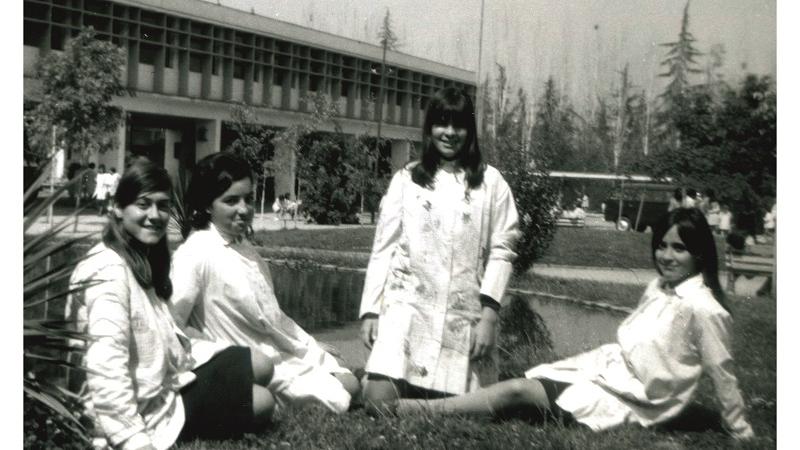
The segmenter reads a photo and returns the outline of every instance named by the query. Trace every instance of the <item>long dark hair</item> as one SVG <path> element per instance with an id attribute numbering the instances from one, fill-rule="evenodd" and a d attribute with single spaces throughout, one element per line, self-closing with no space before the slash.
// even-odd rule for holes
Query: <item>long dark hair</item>
<path id="1" fill-rule="evenodd" d="M 654 227 L 651 244 L 653 262 L 660 274 L 655 255 L 657 249 L 663 241 L 663 237 L 673 226 L 677 226 L 678 234 L 693 258 L 697 269 L 702 274 L 705 286 L 709 287 L 714 297 L 721 306 L 729 311 L 726 297 L 719 281 L 718 264 L 718 257 L 715 242 L 710 227 L 701 211 L 696 208 L 677 208 L 664 215 Z"/>
<path id="2" fill-rule="evenodd" d="M 102 239 L 105 245 L 119 254 L 131 269 L 137 282 L 144 290 L 152 287 L 161 299 L 168 300 L 172 293 L 172 285 L 169 278 L 170 266 L 170 257 L 166 234 L 159 242 L 152 246 L 145 245 L 124 230 L 121 218 L 112 214 L 104 230 Z M 164 192 L 171 196 L 172 184 L 167 171 L 147 160 L 139 160 L 130 166 L 121 177 L 114 198 L 115 207 L 122 209 L 133 203 L 143 194 L 155 192 Z"/>
<path id="3" fill-rule="evenodd" d="M 433 142 L 431 134 L 432 127 L 436 124 L 447 124 L 452 123 L 454 127 L 466 128 L 467 132 L 466 142 L 458 157 L 459 164 L 465 171 L 465 178 L 470 189 L 474 189 L 482 185 L 485 166 L 483 162 L 477 139 L 477 131 L 474 106 L 470 96 L 458 88 L 448 87 L 438 91 L 431 99 L 428 105 L 423 126 L 423 135 L 422 152 L 419 163 L 411 169 L 412 180 L 417 184 L 424 187 L 431 188 L 433 184 L 433 179 L 441 161 L 440 155 Z"/>
<path id="4" fill-rule="evenodd" d="M 228 152 L 223 152 L 210 155 L 198 161 L 189 184 L 186 194 L 187 211 L 191 220 L 191 226 L 181 230 L 184 238 L 188 236 L 191 229 L 206 229 L 210 221 L 210 214 L 208 210 L 215 199 L 222 195 L 235 182 L 247 178 L 253 180 L 251 168 L 245 159 L 235 154 Z"/>

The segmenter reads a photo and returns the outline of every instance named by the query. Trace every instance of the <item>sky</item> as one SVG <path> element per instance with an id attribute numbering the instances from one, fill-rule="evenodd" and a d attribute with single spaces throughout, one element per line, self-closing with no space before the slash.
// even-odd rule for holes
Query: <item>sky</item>
<path id="1" fill-rule="evenodd" d="M 497 74 L 496 63 L 504 65 L 512 85 L 538 97 L 548 77 L 552 76 L 561 90 L 579 107 L 597 95 L 608 95 L 618 87 L 621 69 L 627 64 L 635 90 L 646 91 L 650 97 L 661 93 L 665 80 L 655 75 L 664 72 L 660 64 L 667 50 L 658 44 L 675 41 L 679 33 L 686 0 L 485 0 L 480 72 L 483 78 Z M 377 33 L 386 11 L 390 11 L 393 27 L 400 40 L 398 51 L 474 71 L 478 71 L 481 0 L 276 0 L 200 0 L 219 4 L 367 42 L 378 43 Z M 725 51 L 723 73 L 727 81 L 734 82 L 747 72 L 774 76 L 776 72 L 776 27 L 777 9 L 775 0 L 692 0 L 689 7 L 689 30 L 696 39 L 696 48 L 705 54 L 714 46 L 723 46 Z M 707 64 L 707 59 L 703 56 L 697 60 L 701 69 Z"/>

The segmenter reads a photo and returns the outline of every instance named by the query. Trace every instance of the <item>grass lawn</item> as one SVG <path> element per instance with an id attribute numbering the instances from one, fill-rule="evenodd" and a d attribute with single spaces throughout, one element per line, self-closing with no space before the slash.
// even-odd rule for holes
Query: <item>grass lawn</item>
<path id="1" fill-rule="evenodd" d="M 288 448 L 317 449 L 402 449 L 561 448 L 633 449 L 646 448 L 732 448 L 737 444 L 717 429 L 701 426 L 708 423 L 707 412 L 718 409 L 712 383 L 704 377 L 697 395 L 700 416 L 691 416 L 676 430 L 657 430 L 628 427 L 601 433 L 593 433 L 577 427 L 564 427 L 557 424 L 533 425 L 519 419 L 499 421 L 482 418 L 422 416 L 373 419 L 360 410 L 337 416 L 317 407 L 290 409 L 265 433 L 248 435 L 245 440 L 182 445 L 179 450 L 212 449 Z M 776 319 L 775 299 L 770 298 L 746 299 L 735 297 L 731 299 L 735 316 L 734 348 L 740 385 L 748 408 L 748 417 L 758 437 L 751 442 L 740 444 L 739 448 L 774 448 L 776 444 Z M 548 253 L 541 262 L 554 264 L 638 268 L 652 268 L 649 253 L 649 234 L 591 229 L 559 229 Z M 347 229 L 319 230 L 285 230 L 259 233 L 257 237 L 265 247 L 261 254 L 274 258 L 296 259 L 354 267 L 366 267 L 374 231 L 373 226 Z M 641 294 L 642 287 L 600 282 L 552 279 L 526 275 L 512 280 L 512 287 L 557 295 L 564 295 L 583 300 L 633 307 Z"/>
<path id="2" fill-rule="evenodd" d="M 722 432 L 706 429 L 695 429 L 702 423 L 695 419 L 677 430 L 652 430 L 631 426 L 597 434 L 577 427 L 564 427 L 557 424 L 538 425 L 519 420 L 494 421 L 483 418 L 422 416 L 373 419 L 360 410 L 337 416 L 315 406 L 301 409 L 290 409 L 269 429 L 262 433 L 248 435 L 245 440 L 235 441 L 195 443 L 179 446 L 178 450 L 213 449 L 381 449 L 471 449 L 494 448 L 512 449 L 551 448 L 633 449 L 648 448 L 676 449 L 683 448 L 731 448 L 736 444 Z M 734 349 L 738 365 L 737 374 L 748 409 L 748 417 L 758 437 L 739 448 L 774 448 L 776 444 L 776 358 L 775 300 L 766 298 L 749 300 L 732 298 L 735 317 Z M 702 412 L 717 408 L 710 379 L 703 379 L 697 397 Z"/>
<path id="3" fill-rule="evenodd" d="M 621 232 L 614 230 L 591 228 L 559 228 L 547 252 L 538 263 L 585 266 L 624 268 L 653 268 L 652 261 L 649 257 L 651 233 Z M 255 239 L 271 252 L 280 247 L 290 247 L 304 249 L 339 251 L 359 253 L 370 253 L 375 228 L 370 226 L 322 230 L 298 230 L 258 231 Z M 366 258 L 361 259 L 353 255 L 339 261 L 334 255 L 322 256 L 326 263 L 333 264 L 349 262 L 358 263 L 357 267 L 366 267 Z M 723 239 L 717 239 L 718 251 L 721 256 L 724 249 Z"/>

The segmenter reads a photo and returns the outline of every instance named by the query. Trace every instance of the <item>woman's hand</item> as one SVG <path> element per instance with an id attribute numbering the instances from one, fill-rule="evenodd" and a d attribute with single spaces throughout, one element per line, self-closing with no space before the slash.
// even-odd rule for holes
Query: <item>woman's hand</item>
<path id="1" fill-rule="evenodd" d="M 377 315 L 373 314 L 367 314 L 362 321 L 361 333 L 361 337 L 364 344 L 368 349 L 372 349 L 372 346 L 375 341 L 377 337 L 378 329 L 378 325 L 379 319 Z"/>
<path id="2" fill-rule="evenodd" d="M 470 358 L 474 361 L 490 355 L 496 343 L 496 328 L 498 319 L 498 315 L 496 311 L 488 307 L 482 308 L 482 316 L 480 320 L 475 326 L 472 335 L 470 346 Z"/>

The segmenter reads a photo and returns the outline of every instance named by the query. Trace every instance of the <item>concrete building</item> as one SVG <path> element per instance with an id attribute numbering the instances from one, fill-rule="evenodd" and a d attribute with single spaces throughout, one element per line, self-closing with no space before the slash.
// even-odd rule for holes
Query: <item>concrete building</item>
<path id="1" fill-rule="evenodd" d="M 285 127 L 308 117 L 303 99 L 307 93 L 325 93 L 340 109 L 338 121 L 345 133 L 375 135 L 378 124 L 377 104 L 382 104 L 381 136 L 391 140 L 391 162 L 395 169 L 407 161 L 413 145 L 420 141 L 420 126 L 429 97 L 440 87 L 457 86 L 474 95 L 474 73 L 393 51 L 386 52 L 386 70 L 381 78 L 382 47 L 353 40 L 202 1 L 187 0 L 24 0 L 24 97 L 36 100 L 38 82 L 33 78 L 35 61 L 45 52 L 62 50 L 70 38 L 84 27 L 94 27 L 99 38 L 112 41 L 126 50 L 127 62 L 123 68 L 123 78 L 132 95 L 114 99 L 126 113 L 125 123 L 120 125 L 117 150 L 93 157 L 95 162 L 122 169 L 129 157 L 143 155 L 163 164 L 172 174 L 209 154 L 220 151 L 234 139 L 225 123 L 231 121 L 231 106 L 240 102 L 253 106 L 259 123 L 278 128 Z M 265 195 L 269 199 L 276 193 L 295 192 L 296 181 L 293 169 L 277 176 Z M 376 102 L 383 79 L 383 102 Z"/>

